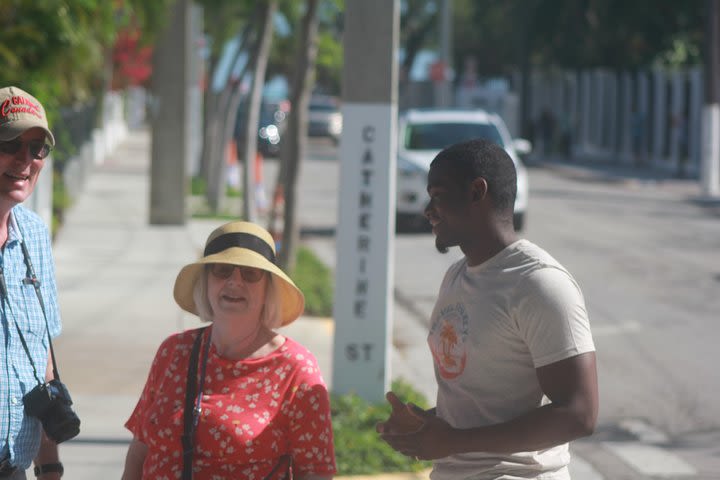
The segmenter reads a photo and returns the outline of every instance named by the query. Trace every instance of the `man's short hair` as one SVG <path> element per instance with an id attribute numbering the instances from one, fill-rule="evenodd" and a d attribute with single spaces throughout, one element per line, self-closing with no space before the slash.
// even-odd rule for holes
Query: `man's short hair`
<path id="1" fill-rule="evenodd" d="M 442 150 L 431 163 L 431 168 L 440 168 L 456 181 L 458 187 L 467 188 L 473 180 L 479 177 L 484 178 L 488 185 L 488 193 L 492 202 L 498 211 L 512 210 L 517 192 L 517 174 L 515 166 L 510 156 L 502 147 L 488 140 L 477 139 L 455 144 Z"/>

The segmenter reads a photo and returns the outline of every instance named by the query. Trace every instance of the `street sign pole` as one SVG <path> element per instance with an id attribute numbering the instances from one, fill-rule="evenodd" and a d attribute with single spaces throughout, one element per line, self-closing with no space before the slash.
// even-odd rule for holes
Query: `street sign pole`
<path id="1" fill-rule="evenodd" d="M 714 198 L 720 195 L 720 44 L 720 0 L 706 0 L 707 25 L 706 32 L 705 94 L 705 104 L 703 108 L 702 129 L 702 154 L 701 185 L 702 192 L 705 197 Z"/>
<path id="2" fill-rule="evenodd" d="M 394 261 L 397 95 L 397 59 L 399 27 L 399 0 L 346 0 L 345 15 L 343 85 L 343 130 L 340 146 L 339 219 L 336 237 L 337 244 L 336 281 L 334 312 L 335 327 L 332 390 L 339 394 L 354 392 L 372 403 L 381 401 L 389 387 L 392 321 Z"/>

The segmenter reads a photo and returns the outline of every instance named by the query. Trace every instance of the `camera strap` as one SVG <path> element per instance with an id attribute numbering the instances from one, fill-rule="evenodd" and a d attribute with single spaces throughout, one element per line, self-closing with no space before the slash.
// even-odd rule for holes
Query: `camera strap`
<path id="1" fill-rule="evenodd" d="M 20 341 L 32 367 L 34 377 L 35 377 L 39 384 L 45 383 L 39 377 L 36 366 L 33 360 L 23 334 L 19 326 L 15 315 L 9 300 L 7 287 L 4 276 L 4 271 L 2 267 L 0 267 L 0 293 L 2 297 L 2 301 L 6 303 L 8 309 L 12 314 L 13 319 L 12 323 L 15 325 Z"/>
<path id="2" fill-rule="evenodd" d="M 192 460 L 194 449 L 194 434 L 201 412 L 200 404 L 205 374 L 205 369 L 210 342 L 209 338 L 206 340 L 203 355 L 200 378 L 198 383 L 197 371 L 200 349 L 204 332 L 206 331 L 208 327 L 204 327 L 198 330 L 198 334 L 194 340 L 189 359 L 184 412 L 184 431 L 181 439 L 183 450 L 183 461 L 182 480 L 192 480 Z"/>
<path id="3" fill-rule="evenodd" d="M 59 380 L 59 374 L 57 368 L 52 341 L 49 330 L 49 325 L 45 308 L 39 286 L 40 282 L 36 277 L 24 239 L 20 239 L 20 243 L 22 250 L 24 259 L 27 269 L 27 278 L 22 281 L 25 283 L 32 283 L 34 287 L 41 309 L 45 323 L 49 346 L 53 367 L 53 372 L 54 378 Z M 14 323 L 24 350 L 28 358 L 32 368 L 34 376 L 40 385 L 45 382 L 38 375 L 37 368 L 30 352 L 23 334 L 18 324 L 17 319 L 12 308 L 3 269 L 0 266 L 0 293 L 8 308 L 13 313 L 13 323 Z"/>
<path id="4" fill-rule="evenodd" d="M 45 322 L 46 330 L 53 369 L 53 378 L 60 381 L 52 340 L 49 329 L 49 324 L 43 299 L 40 288 L 40 281 L 38 280 L 33 267 L 27 247 L 23 238 L 20 242 L 27 270 L 27 278 L 22 282 L 32 283 L 42 311 Z M 25 346 L 26 352 L 29 356 L 29 352 Z M 33 362 L 31 356 L 30 358 L 31 363 Z M 23 346 L 25 343 L 23 338 L 23 340 Z M 33 370 L 35 367 L 33 363 Z"/>

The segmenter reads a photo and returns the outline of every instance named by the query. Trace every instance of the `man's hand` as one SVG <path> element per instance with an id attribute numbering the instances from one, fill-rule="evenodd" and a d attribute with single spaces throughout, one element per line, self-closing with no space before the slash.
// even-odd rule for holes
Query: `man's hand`
<path id="1" fill-rule="evenodd" d="M 406 408 L 410 415 L 415 418 L 415 422 L 421 422 L 422 426 L 418 430 L 407 432 L 393 432 L 381 433 L 381 437 L 395 450 L 407 456 L 420 460 L 431 460 L 446 457 L 455 453 L 454 445 L 457 432 L 445 421 L 433 414 L 409 403 Z"/>
<path id="2" fill-rule="evenodd" d="M 441 458 L 452 454 L 452 441 L 455 430 L 446 422 L 438 417 L 433 412 L 424 410 L 413 404 L 403 402 L 392 392 L 388 392 L 386 397 L 392 408 L 391 414 L 387 421 L 378 423 L 376 429 L 383 439 L 395 450 L 407 456 L 425 460 Z"/>
<path id="3" fill-rule="evenodd" d="M 413 413 L 411 407 L 403 402 L 392 392 L 387 392 L 386 397 L 392 408 L 391 415 L 385 422 L 381 422 L 376 425 L 376 431 L 381 434 L 398 434 L 417 432 L 424 424 L 423 420 Z"/>

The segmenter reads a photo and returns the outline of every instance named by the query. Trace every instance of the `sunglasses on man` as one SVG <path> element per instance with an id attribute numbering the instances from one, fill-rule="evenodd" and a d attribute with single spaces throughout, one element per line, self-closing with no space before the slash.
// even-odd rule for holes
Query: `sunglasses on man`
<path id="1" fill-rule="evenodd" d="M 42 140 L 32 140 L 25 142 L 19 139 L 12 139 L 14 140 L 0 142 L 0 153 L 11 155 L 16 155 L 23 147 L 23 145 L 27 145 L 28 150 L 32 157 L 39 160 L 45 159 L 49 154 L 52 148 Z"/>
<path id="2" fill-rule="evenodd" d="M 209 266 L 210 273 L 216 278 L 225 280 L 231 277 L 236 268 L 240 270 L 241 276 L 244 281 L 250 283 L 255 283 L 259 281 L 263 278 L 265 271 L 261 269 L 252 267 L 221 263 L 214 263 Z"/>

